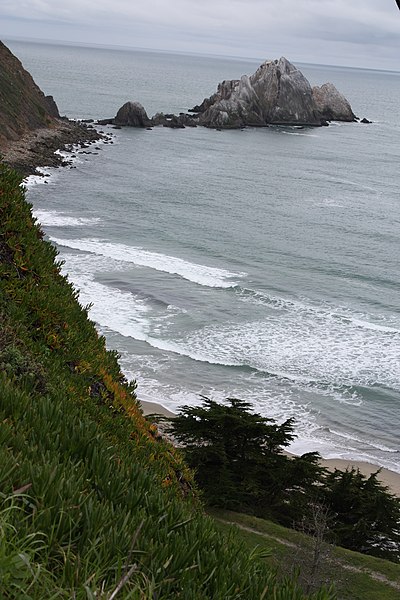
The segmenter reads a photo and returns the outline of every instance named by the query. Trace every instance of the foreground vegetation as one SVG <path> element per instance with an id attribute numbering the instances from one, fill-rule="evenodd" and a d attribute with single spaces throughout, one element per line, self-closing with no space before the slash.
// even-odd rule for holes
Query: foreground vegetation
<path id="1" fill-rule="evenodd" d="M 51 598 L 102 599 L 124 598 L 168 600 L 172 598 L 197 599 L 332 600 L 335 594 L 326 590 L 305 594 L 293 580 L 280 577 L 265 562 L 263 552 L 258 546 L 250 550 L 236 534 L 223 535 L 203 513 L 191 472 L 175 449 L 158 436 L 156 427 L 143 417 L 135 395 L 135 385 L 127 383 L 121 373 L 115 353 L 106 351 L 104 339 L 98 336 L 84 309 L 79 306 L 75 290 L 61 274 L 55 251 L 33 220 L 17 175 L 0 164 L 0 598 L 46 600 Z"/>
<path id="2" fill-rule="evenodd" d="M 271 554 L 264 560 L 272 568 L 278 568 L 289 576 L 300 569 L 300 580 L 303 585 L 313 588 L 327 582 L 334 582 L 338 600 L 397 600 L 400 596 L 400 565 L 388 561 L 347 550 L 343 548 L 325 545 L 322 549 L 322 559 L 313 572 L 313 557 L 315 549 L 315 539 L 299 531 L 286 528 L 273 522 L 247 515 L 220 509 L 210 509 L 209 512 L 213 517 L 222 532 L 236 531 L 251 550 L 261 543 L 267 544 Z"/>

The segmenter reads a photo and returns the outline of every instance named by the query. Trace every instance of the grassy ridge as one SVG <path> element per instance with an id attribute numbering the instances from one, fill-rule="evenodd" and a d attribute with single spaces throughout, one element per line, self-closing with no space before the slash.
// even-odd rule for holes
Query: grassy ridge
<path id="1" fill-rule="evenodd" d="M 334 583 L 339 600 L 397 600 L 400 596 L 400 565 L 380 558 L 369 556 L 338 547 L 331 547 L 314 578 L 317 585 Z M 273 522 L 251 516 L 218 509 L 210 509 L 209 512 L 214 518 L 221 531 L 228 532 L 235 530 L 251 550 L 263 542 L 270 548 L 270 555 L 266 559 L 267 564 L 273 568 L 278 568 L 289 576 L 299 565 L 301 569 L 301 578 L 306 578 L 313 550 L 313 540 L 301 532 L 286 528 Z"/>
<path id="2" fill-rule="evenodd" d="M 115 353 L 106 350 L 103 338 L 99 337 L 84 308 L 79 306 L 75 290 L 61 273 L 55 252 L 33 220 L 17 174 L 0 165 L 0 597 L 17 599 L 84 598 L 187 599 L 221 599 L 330 600 L 334 595 L 323 591 L 307 597 L 291 580 L 280 580 L 262 558 L 263 552 L 257 547 L 249 551 L 236 534 L 222 535 L 204 514 L 190 472 L 177 451 L 158 436 L 156 428 L 143 417 L 135 393 L 135 385 L 127 383 L 121 373 Z"/>

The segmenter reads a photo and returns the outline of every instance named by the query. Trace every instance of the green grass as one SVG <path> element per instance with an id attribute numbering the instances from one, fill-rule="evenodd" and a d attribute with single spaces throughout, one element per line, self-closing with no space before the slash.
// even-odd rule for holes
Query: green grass
<path id="1" fill-rule="evenodd" d="M 329 555 L 324 561 L 321 569 L 317 576 L 317 585 L 326 584 L 334 584 L 339 600 L 398 600 L 400 596 L 400 565 L 374 557 L 354 552 L 338 547 L 333 547 Z M 304 571 L 312 551 L 312 540 L 299 531 L 285 528 L 275 523 L 247 515 L 222 510 L 208 509 L 209 513 L 214 519 L 221 531 L 226 533 L 234 529 L 240 534 L 242 540 L 251 549 L 260 545 L 270 552 L 266 560 L 267 565 L 289 575 L 298 567 Z"/>
<path id="2" fill-rule="evenodd" d="M 291 578 L 277 576 L 259 548 L 249 548 L 240 535 L 230 531 L 225 535 L 203 511 L 192 477 L 179 452 L 159 436 L 155 426 L 144 418 L 135 394 L 135 382 L 127 383 L 120 370 L 117 353 L 106 351 L 104 338 L 99 337 L 86 309 L 78 304 L 76 291 L 61 273 L 56 253 L 32 218 L 17 174 L 0 165 L 0 598 L 7 600 L 100 599 L 123 598 L 169 600 L 176 598 L 188 600 L 263 600 L 331 600 L 335 595 L 322 591 L 306 595 Z"/>

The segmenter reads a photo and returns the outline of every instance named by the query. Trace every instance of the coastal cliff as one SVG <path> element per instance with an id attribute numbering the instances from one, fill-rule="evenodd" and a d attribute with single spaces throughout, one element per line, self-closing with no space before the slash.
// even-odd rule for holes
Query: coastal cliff
<path id="1" fill-rule="evenodd" d="M 81 123 L 77 123 L 61 117 L 56 102 L 52 96 L 46 96 L 37 85 L 30 74 L 8 48 L 0 40 L 0 155 L 5 163 L 16 168 L 22 173 L 27 174 L 33 173 L 38 166 L 58 166 L 64 164 L 62 157 L 53 153 L 67 144 L 83 143 L 95 141 L 102 136 L 93 128 Z"/>
<path id="2" fill-rule="evenodd" d="M 36 129 L 49 127 L 60 117 L 58 108 L 52 96 L 46 96 L 35 83 L 31 75 L 26 71 L 21 63 L 1 41 L 0 44 L 0 147 L 4 147 L 8 143 L 17 140 L 26 133 Z"/>

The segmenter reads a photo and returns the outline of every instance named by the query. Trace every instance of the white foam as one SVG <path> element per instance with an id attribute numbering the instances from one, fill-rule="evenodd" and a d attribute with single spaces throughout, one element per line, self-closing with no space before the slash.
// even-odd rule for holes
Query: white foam
<path id="1" fill-rule="evenodd" d="M 56 169 L 48 167 L 42 167 L 40 168 L 36 168 L 37 175 L 30 175 L 25 177 L 21 185 L 29 190 L 29 188 L 33 187 L 37 185 L 49 183 L 49 181 L 54 179 L 56 175 L 57 171 Z"/>
<path id="2" fill-rule="evenodd" d="M 109 287 L 95 280 L 95 273 L 105 267 L 110 267 L 109 262 L 89 260 L 93 257 L 72 256 L 64 256 L 65 260 L 63 272 L 67 273 L 72 271 L 74 283 L 79 290 L 79 299 L 81 304 L 85 306 L 92 304 L 89 317 L 102 326 L 109 327 L 135 339 L 145 340 L 148 334 L 149 320 L 149 309 L 145 302 L 134 294 Z"/>
<path id="3" fill-rule="evenodd" d="M 183 350 L 175 345 L 158 341 L 155 335 L 162 334 L 164 330 L 168 328 L 175 315 L 182 312 L 180 308 L 168 304 L 163 314 L 153 310 L 148 302 L 144 299 L 130 292 L 111 287 L 96 280 L 96 273 L 123 271 L 126 267 L 126 263 L 93 255 L 83 255 L 61 254 L 60 258 L 64 261 L 63 272 L 69 276 L 79 291 L 79 299 L 82 305 L 92 305 L 90 309 L 90 317 L 99 325 L 119 333 L 125 337 L 130 337 L 139 341 L 144 341 L 155 347 L 177 353 Z"/>
<path id="4" fill-rule="evenodd" d="M 87 303 L 96 301 L 94 319 L 125 336 L 129 336 L 148 343 L 155 348 L 206 363 L 230 366 L 249 367 L 295 384 L 298 389 L 305 389 L 351 405 L 360 405 L 361 399 L 354 387 L 380 385 L 400 390 L 400 336 L 397 330 L 362 327 L 348 319 L 337 318 L 328 311 L 303 306 L 301 302 L 284 304 L 279 313 L 268 312 L 262 320 L 250 322 L 207 326 L 185 335 L 168 334 L 168 321 L 165 327 L 161 318 L 158 322 L 159 329 L 133 329 L 128 310 L 120 312 L 117 297 L 123 302 L 128 298 L 127 293 L 116 290 L 107 291 L 107 285 L 100 288 L 87 285 L 87 271 L 123 269 L 126 264 L 121 258 L 120 249 L 117 244 L 116 259 L 98 255 L 80 255 L 69 258 L 66 268 L 74 274 L 74 280 L 87 296 Z M 73 245 L 83 250 L 84 244 L 81 239 Z M 197 265 L 189 263 L 190 275 Z M 157 255 L 157 259 L 165 261 L 168 257 Z M 167 333 L 165 337 L 159 337 L 160 330 Z M 108 304 L 104 309 L 99 305 Z M 82 275 L 86 278 L 82 283 Z"/>
<path id="5" fill-rule="evenodd" d="M 120 261 L 131 263 L 141 267 L 145 267 L 172 274 L 176 274 L 185 279 L 203 286 L 227 288 L 234 287 L 239 283 L 231 279 L 243 277 L 245 273 L 234 273 L 221 268 L 217 268 L 190 262 L 180 258 L 149 251 L 141 248 L 97 239 L 63 239 L 51 237 L 52 241 L 60 245 L 83 251 L 91 252 L 97 255 L 104 256 Z"/>
<path id="6" fill-rule="evenodd" d="M 183 341 L 189 356 L 204 356 L 209 362 L 246 366 L 302 384 L 317 386 L 330 395 L 336 394 L 345 401 L 352 404 L 359 403 L 356 392 L 346 393 L 342 388 L 381 385 L 400 390 L 400 336 L 397 331 L 384 331 L 365 328 L 330 317 L 324 313 L 302 314 L 301 319 L 296 311 L 282 311 L 280 315 L 269 313 L 261 320 L 239 324 L 234 323 L 216 326 L 208 326 L 190 335 Z"/>
<path id="7" fill-rule="evenodd" d="M 54 211 L 38 210 L 33 211 L 34 216 L 38 219 L 42 226 L 62 227 L 65 226 L 82 226 L 94 224 L 100 223 L 101 219 L 96 217 L 76 217 L 70 216 L 60 212 Z"/>
<path id="8" fill-rule="evenodd" d="M 399 450 L 376 442 L 377 441 L 368 441 L 368 442 L 353 434 L 349 434 L 331 429 L 330 428 L 330 432 L 337 437 L 341 437 L 351 442 L 356 443 L 360 443 L 371 446 L 373 448 L 384 452 L 391 453 L 399 453 Z"/>
<path id="9" fill-rule="evenodd" d="M 316 138 L 321 136 L 319 136 L 314 134 L 306 133 L 292 132 L 286 131 L 282 131 L 282 133 L 288 135 L 303 136 Z"/>
<path id="10" fill-rule="evenodd" d="M 319 452 L 324 459 L 339 459 L 348 461 L 350 463 L 360 462 L 369 463 L 376 466 L 386 468 L 398 473 L 400 473 L 400 463 L 388 456 L 358 449 L 360 448 L 351 447 L 345 448 L 340 443 L 340 439 L 336 440 L 332 438 L 328 440 L 322 438 L 317 434 L 314 438 L 314 435 L 306 436 L 300 434 L 288 447 L 288 451 L 296 455 L 301 455 L 308 452 Z"/>
<path id="11" fill-rule="evenodd" d="M 244 289 L 239 287 L 236 291 L 239 299 L 244 302 L 249 302 L 254 304 L 263 305 L 275 310 L 296 312 L 299 316 L 304 315 L 315 316 L 315 318 L 324 318 L 328 320 L 336 320 L 340 321 L 344 324 L 352 324 L 360 328 L 383 332 L 390 334 L 400 334 L 400 329 L 397 321 L 392 324 L 388 324 L 381 315 L 377 316 L 369 315 L 357 315 L 345 307 L 339 306 L 333 306 L 326 302 L 313 303 L 307 298 L 301 299 L 285 298 L 249 289 Z M 378 318 L 380 322 L 375 322 Z"/>
<path id="12" fill-rule="evenodd" d="M 351 317 L 351 322 L 358 327 L 364 328 L 365 329 L 369 329 L 373 331 L 377 331 L 384 332 L 392 334 L 400 334 L 400 329 L 397 328 L 379 324 Z"/>
<path id="13" fill-rule="evenodd" d="M 114 316 L 113 310 L 118 313 L 118 303 L 113 303 L 113 309 L 108 306 L 100 316 L 93 315 L 98 322 L 122 334 L 148 343 L 155 348 L 206 363 L 230 366 L 247 367 L 295 384 L 297 388 L 332 398 L 341 403 L 358 406 L 361 402 L 361 395 L 353 388 L 380 385 L 400 390 L 400 336 L 397 330 L 386 327 L 365 327 L 357 321 L 353 323 L 348 317 L 330 311 L 324 307 L 307 306 L 301 302 L 283 301 L 272 301 L 272 308 L 279 307 L 279 311 L 268 311 L 262 319 L 251 322 L 207 326 L 185 335 L 174 333 L 168 329 L 168 321 L 158 320 L 158 329 L 132 329 L 127 310 L 125 321 L 122 315 Z M 104 254 L 86 255 L 89 265 L 87 269 L 119 270 L 127 264 L 121 256 L 122 249 L 126 252 L 125 259 L 128 263 L 137 258 L 137 249 L 107 243 Z M 170 273 L 177 271 L 165 261 L 181 260 L 146 252 L 144 264 L 150 261 L 154 268 L 168 268 Z M 85 290 L 91 292 L 87 302 L 96 302 L 96 311 L 101 311 L 99 305 L 105 301 L 110 304 L 106 285 L 103 294 L 89 286 Z M 79 249 L 99 250 L 99 240 L 87 246 L 85 240 L 55 240 L 59 243 L 66 243 Z M 85 254 L 74 258 L 73 272 L 80 287 L 84 288 L 80 280 Z M 196 268 L 204 269 L 202 266 L 184 262 L 183 275 L 198 282 L 199 278 L 192 275 Z M 219 274 L 219 284 L 228 283 Z M 112 295 L 127 293 L 112 289 Z M 205 284 L 217 284 L 213 273 L 214 279 Z M 109 258 L 108 254 L 115 254 L 115 258 Z M 224 276 L 231 274 L 225 271 Z"/>

